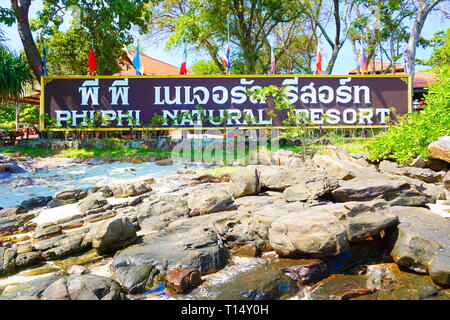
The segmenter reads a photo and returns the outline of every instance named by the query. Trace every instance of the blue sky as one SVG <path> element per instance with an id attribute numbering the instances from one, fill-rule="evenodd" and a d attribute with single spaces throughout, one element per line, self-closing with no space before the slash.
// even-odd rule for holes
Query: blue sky
<path id="1" fill-rule="evenodd" d="M 182 49 L 167 51 L 164 47 L 164 43 L 152 45 L 150 42 L 140 43 L 144 53 L 152 57 L 177 66 L 181 65 L 183 54 Z M 355 68 L 355 58 L 352 51 L 350 42 L 346 41 L 340 52 L 332 74 L 347 74 L 350 70 Z M 450 22 L 441 18 L 443 16 L 434 13 L 428 17 L 422 32 L 422 36 L 426 38 L 431 38 L 436 31 L 445 30 L 450 27 Z M 18 51 L 22 50 L 22 44 L 18 34 L 16 24 L 9 28 L 3 25 L 1 27 L 9 41 L 8 42 L 12 49 Z M 321 47 L 323 58 L 324 70 L 331 52 L 329 45 L 322 40 Z M 32 0 L 29 17 L 32 18 L 36 16 L 36 12 L 42 7 L 42 0 Z M 432 48 L 423 49 L 418 47 L 416 58 L 427 59 L 432 53 Z M 195 61 L 203 58 L 208 59 L 208 56 L 202 57 L 193 52 L 188 52 L 188 68 Z M 0 6 L 5 7 L 10 7 L 10 0 L 0 0 Z M 416 70 L 424 69 L 419 66 Z M 413 21 L 408 21 L 411 26 Z"/>

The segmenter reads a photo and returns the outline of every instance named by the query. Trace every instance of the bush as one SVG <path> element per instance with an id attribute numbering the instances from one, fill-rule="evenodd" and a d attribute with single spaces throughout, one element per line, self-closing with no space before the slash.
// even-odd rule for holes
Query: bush
<path id="1" fill-rule="evenodd" d="M 367 148 L 369 152 L 369 160 L 374 161 L 380 161 L 384 159 L 391 159 L 396 161 L 400 164 L 404 164 L 408 163 L 416 157 L 421 155 L 428 160 L 428 144 L 441 136 L 450 135 L 450 69 L 446 68 L 437 78 L 437 82 L 428 85 L 428 92 L 425 97 L 426 104 L 423 109 L 423 111 L 410 113 L 400 118 L 399 122 L 396 126 L 389 129 L 382 135 L 367 142 Z"/>

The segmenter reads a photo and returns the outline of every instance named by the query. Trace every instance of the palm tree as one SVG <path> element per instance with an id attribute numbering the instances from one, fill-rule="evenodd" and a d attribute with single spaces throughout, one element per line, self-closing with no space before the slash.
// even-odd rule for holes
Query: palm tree
<path id="1" fill-rule="evenodd" d="M 19 117 L 19 100 L 25 92 L 25 86 L 32 83 L 33 78 L 26 59 L 21 55 L 17 55 L 10 51 L 1 41 L 1 34 L 0 37 L 0 106 L 5 103 L 15 103 L 16 107 L 16 129 L 18 129 Z"/>

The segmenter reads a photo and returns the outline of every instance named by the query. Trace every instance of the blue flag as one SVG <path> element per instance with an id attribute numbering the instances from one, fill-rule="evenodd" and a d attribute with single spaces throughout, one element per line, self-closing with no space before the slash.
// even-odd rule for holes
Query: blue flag
<path id="1" fill-rule="evenodd" d="M 139 47 L 139 42 L 136 49 L 135 55 L 133 59 L 132 63 L 136 70 L 136 75 L 139 75 L 140 73 L 140 64 Z"/>
<path id="2" fill-rule="evenodd" d="M 43 55 L 41 61 L 40 69 L 41 73 L 41 75 L 45 76 L 47 75 L 46 60 L 46 49 L 44 46 L 43 51 Z"/>

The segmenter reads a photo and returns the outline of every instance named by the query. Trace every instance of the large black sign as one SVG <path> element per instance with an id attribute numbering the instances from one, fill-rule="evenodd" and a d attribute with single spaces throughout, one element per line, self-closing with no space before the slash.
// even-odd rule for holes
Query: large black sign
<path id="1" fill-rule="evenodd" d="M 80 128 L 127 129 L 131 127 L 138 129 L 154 128 L 161 129 L 201 127 L 205 128 L 268 127 L 281 127 L 286 126 L 287 110 L 280 110 L 272 100 L 263 101 L 253 98 L 247 91 L 272 85 L 279 87 L 286 87 L 287 98 L 292 107 L 289 125 L 304 124 L 311 126 L 334 127 L 377 127 L 389 125 L 397 116 L 411 111 L 411 97 L 409 89 L 409 76 L 384 75 L 378 76 L 242 76 L 234 76 L 112 77 L 73 77 L 67 78 L 43 77 L 43 94 L 41 112 L 46 117 L 46 129 L 73 129 Z M 295 120 L 292 124 L 292 113 Z"/>

